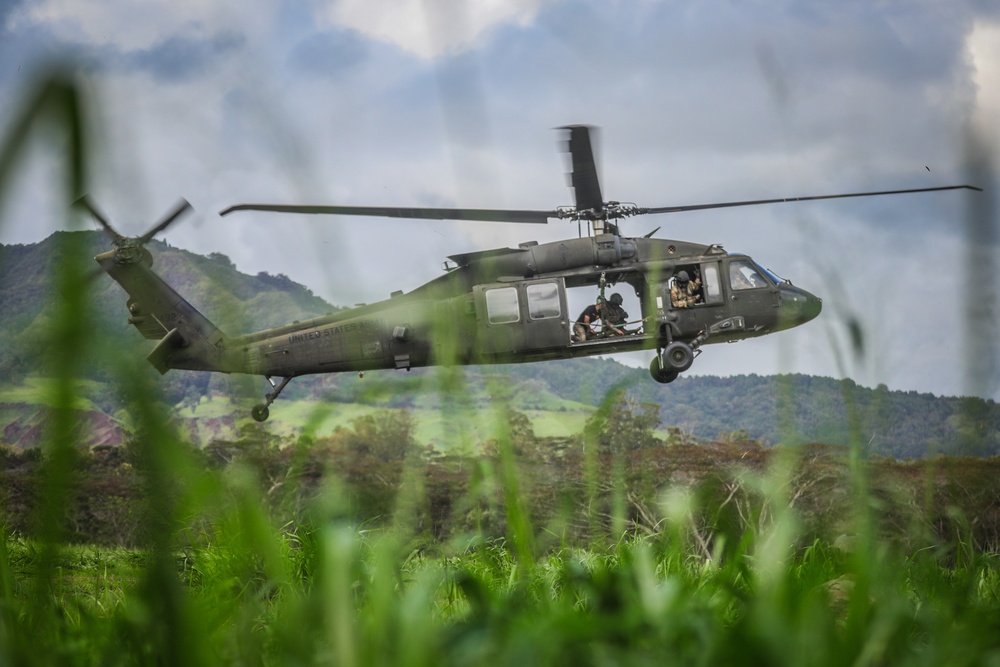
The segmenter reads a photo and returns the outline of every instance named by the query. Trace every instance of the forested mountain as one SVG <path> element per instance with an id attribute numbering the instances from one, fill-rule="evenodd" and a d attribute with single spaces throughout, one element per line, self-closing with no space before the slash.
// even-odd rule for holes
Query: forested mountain
<path id="1" fill-rule="evenodd" d="M 517 410 L 559 411 L 567 409 L 561 402 L 597 406 L 617 388 L 628 392 L 637 401 L 659 405 L 660 424 L 701 440 L 739 436 L 768 444 L 817 442 L 840 445 L 861 441 L 871 453 L 904 458 L 946 453 L 985 456 L 1000 453 L 1000 405 L 989 400 L 952 398 L 861 387 L 848 380 L 799 376 L 682 377 L 668 386 L 652 382 L 646 370 L 628 367 L 611 360 L 589 358 L 505 366 L 473 367 L 464 370 L 468 401 L 482 405 L 494 400 L 491 378 L 500 377 Z M 27 377 L 47 374 L 48 332 L 61 302 L 53 286 L 54 271 L 72 257 L 81 258 L 87 269 L 94 265 L 90 258 L 108 248 L 106 238 L 99 232 L 57 233 L 39 244 L 0 246 L 0 382 L 9 387 L 19 385 Z M 225 331 L 247 332 L 319 315 L 336 309 L 283 275 L 242 275 L 222 253 L 203 257 L 154 240 L 150 245 L 157 271 L 184 296 Z M 232 391 L 224 376 L 174 371 L 161 378 L 143 361 L 152 346 L 128 325 L 124 291 L 100 274 L 88 284 L 93 296 L 92 312 L 85 314 L 88 334 L 119 358 L 135 359 L 135 366 L 155 375 L 168 403 L 195 402 L 200 396 Z M 296 379 L 282 398 L 332 401 L 340 403 L 374 403 L 397 408 L 434 407 L 435 398 L 424 379 L 434 377 L 434 368 L 405 373 L 386 371 L 368 374 L 364 383 L 351 374 Z M 113 385 L 115 380 L 103 352 L 91 356 L 79 371 L 85 379 Z M 120 409 L 112 397 L 101 396 L 94 407 L 110 415 Z M 1 413 L 9 419 L 9 405 Z"/>
<path id="2" fill-rule="evenodd" d="M 104 233 L 91 232 L 59 232 L 35 245 L 0 245 L 0 343 L 0 379 L 7 382 L 42 369 L 47 355 L 45 344 L 51 324 L 61 301 L 56 291 L 54 278 L 57 270 L 74 260 L 87 272 L 100 270 L 92 258 L 110 247 Z M 204 257 L 155 240 L 147 244 L 154 257 L 154 269 L 171 285 L 224 331 L 242 334 L 337 310 L 283 275 L 274 276 L 264 273 L 253 276 L 240 273 L 225 255 L 217 253 Z M 107 276 L 86 274 L 88 283 L 91 311 L 82 313 L 93 339 L 104 341 L 118 354 L 128 354 L 142 360 L 150 349 L 147 343 L 127 322 L 126 293 Z M 87 364 L 86 376 L 96 379 L 105 379 L 99 364 Z"/>

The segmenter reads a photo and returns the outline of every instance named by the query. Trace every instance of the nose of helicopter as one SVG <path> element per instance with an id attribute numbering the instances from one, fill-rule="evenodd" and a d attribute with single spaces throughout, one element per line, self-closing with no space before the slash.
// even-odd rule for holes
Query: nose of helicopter
<path id="1" fill-rule="evenodd" d="M 782 285 L 780 289 L 780 328 L 785 329 L 794 327 L 805 323 L 817 317 L 822 309 L 822 299 L 803 289 L 790 285 Z"/>

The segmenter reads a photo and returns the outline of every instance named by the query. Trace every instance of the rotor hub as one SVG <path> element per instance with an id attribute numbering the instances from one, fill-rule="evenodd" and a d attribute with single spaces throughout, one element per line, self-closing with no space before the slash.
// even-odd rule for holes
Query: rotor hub
<path id="1" fill-rule="evenodd" d="M 142 253 L 142 246 L 136 238 L 122 237 L 114 243 L 115 249 L 115 262 L 122 265 L 129 264 L 133 264 L 140 260 Z"/>

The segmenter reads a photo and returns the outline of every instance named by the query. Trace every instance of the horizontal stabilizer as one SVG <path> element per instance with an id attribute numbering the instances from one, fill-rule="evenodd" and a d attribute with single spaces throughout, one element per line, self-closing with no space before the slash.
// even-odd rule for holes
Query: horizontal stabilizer
<path id="1" fill-rule="evenodd" d="M 174 351 L 186 346 L 186 342 L 177 328 L 172 328 L 157 344 L 152 351 L 146 358 L 161 374 L 165 374 L 169 369 L 168 362 Z"/>

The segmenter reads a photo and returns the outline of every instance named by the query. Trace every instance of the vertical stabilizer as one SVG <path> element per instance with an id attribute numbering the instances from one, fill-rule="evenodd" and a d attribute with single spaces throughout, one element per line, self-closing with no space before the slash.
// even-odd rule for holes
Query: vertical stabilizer
<path id="1" fill-rule="evenodd" d="M 223 360 L 228 337 L 150 269 L 151 257 L 145 249 L 138 249 L 137 253 L 125 255 L 118 250 L 106 252 L 95 258 L 105 272 L 115 280 L 128 294 L 129 322 L 146 338 L 159 341 L 148 357 L 149 362 L 163 374 L 170 369 L 218 371 L 229 372 Z"/>

